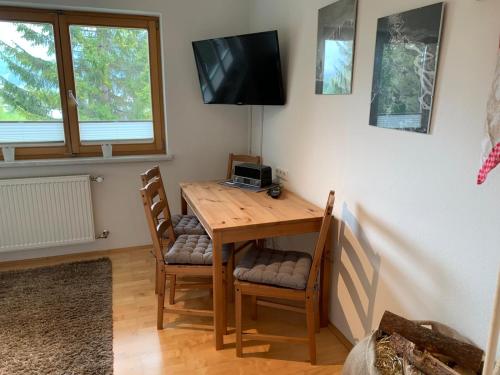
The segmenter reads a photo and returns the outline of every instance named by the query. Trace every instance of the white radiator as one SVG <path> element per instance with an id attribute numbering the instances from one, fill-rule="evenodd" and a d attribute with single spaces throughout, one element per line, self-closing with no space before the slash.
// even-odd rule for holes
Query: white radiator
<path id="1" fill-rule="evenodd" d="M 16 179 L 0 180 L 0 251 L 8 251 L 74 244 L 95 241 L 95 234 L 90 185 L 90 175 L 68 176 Z"/>

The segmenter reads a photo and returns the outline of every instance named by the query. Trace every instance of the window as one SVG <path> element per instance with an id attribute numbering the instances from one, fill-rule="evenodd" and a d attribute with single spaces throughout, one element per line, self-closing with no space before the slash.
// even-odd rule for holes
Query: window
<path id="1" fill-rule="evenodd" d="M 165 143 L 158 19 L 154 17 L 75 12 L 67 12 L 1 7 L 0 12 L 0 146 L 15 146 L 16 159 L 80 156 L 100 156 L 102 144 L 113 144 L 113 155 L 165 153 Z"/>

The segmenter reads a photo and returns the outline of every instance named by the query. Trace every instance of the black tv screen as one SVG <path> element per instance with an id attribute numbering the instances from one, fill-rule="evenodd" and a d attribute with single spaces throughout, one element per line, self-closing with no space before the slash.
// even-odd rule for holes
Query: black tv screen
<path id="1" fill-rule="evenodd" d="M 281 65 L 277 31 L 266 32 L 227 37 L 193 42 L 193 46 L 204 103 L 209 104 L 268 105 L 283 105 L 285 101 L 282 79 Z"/>

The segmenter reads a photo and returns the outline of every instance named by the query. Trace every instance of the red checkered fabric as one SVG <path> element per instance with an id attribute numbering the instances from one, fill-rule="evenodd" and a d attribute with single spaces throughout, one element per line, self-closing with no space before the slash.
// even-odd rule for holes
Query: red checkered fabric
<path id="1" fill-rule="evenodd" d="M 488 157 L 485 161 L 482 167 L 479 172 L 477 180 L 477 184 L 481 184 L 484 183 L 489 172 L 495 168 L 499 163 L 500 165 L 500 143 L 497 143 L 495 147 L 492 150 Z"/>
<path id="2" fill-rule="evenodd" d="M 483 152 L 482 153 L 481 162 L 483 163 L 478 175 L 477 180 L 477 185 L 484 183 L 488 175 L 500 162 L 500 79 L 500 40 L 497 59 L 497 63 L 490 97 L 487 104 L 486 127 L 485 136 L 482 145 Z"/>

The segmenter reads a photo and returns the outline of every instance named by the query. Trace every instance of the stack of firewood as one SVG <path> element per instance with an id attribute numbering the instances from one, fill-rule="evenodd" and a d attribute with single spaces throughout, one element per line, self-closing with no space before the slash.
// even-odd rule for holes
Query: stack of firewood
<path id="1" fill-rule="evenodd" d="M 381 374 L 404 374 L 449 375 L 480 374 L 483 363 L 483 351 L 475 346 L 448 336 L 436 330 L 406 319 L 390 312 L 386 311 L 380 323 L 376 348 L 376 366 Z"/>

